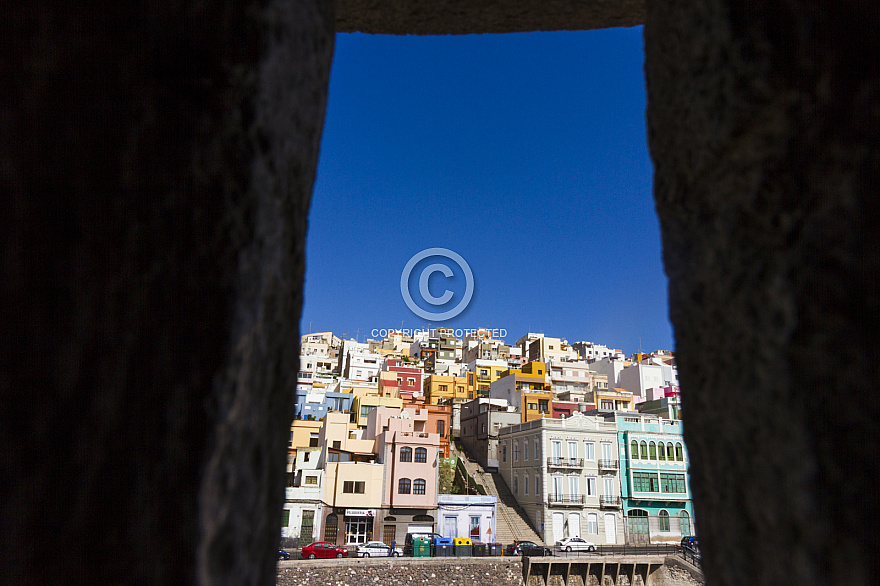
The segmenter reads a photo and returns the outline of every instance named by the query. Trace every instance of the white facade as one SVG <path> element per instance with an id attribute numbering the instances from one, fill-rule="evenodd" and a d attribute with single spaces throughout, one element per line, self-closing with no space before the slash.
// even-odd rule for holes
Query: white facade
<path id="1" fill-rule="evenodd" d="M 595 360 L 600 360 L 605 358 L 616 359 L 624 359 L 625 355 L 619 349 L 612 349 L 604 345 L 584 341 L 573 343 L 573 347 L 581 358 L 588 361 Z"/>
<path id="2" fill-rule="evenodd" d="M 282 537 L 299 538 L 302 546 L 316 540 L 320 534 L 320 527 L 323 497 L 324 475 L 324 470 L 319 467 L 321 448 L 301 448 L 297 450 L 296 458 L 293 464 L 293 486 L 285 488 L 285 509 L 288 522 L 282 528 Z M 310 526 L 312 530 L 311 535 L 302 535 L 303 531 L 307 531 Z"/>
<path id="3" fill-rule="evenodd" d="M 566 537 L 582 537 L 597 544 L 624 544 L 624 530 L 620 491 L 617 425 L 602 418 L 575 413 L 567 419 L 543 419 L 501 428 L 499 432 L 500 455 L 499 470 L 516 498 L 533 522 L 538 534 L 548 545 Z"/>
<path id="4" fill-rule="evenodd" d="M 600 374 L 605 374 L 609 388 L 620 387 L 619 380 L 621 372 L 632 363 L 630 361 L 614 358 L 604 358 L 590 363 L 591 369 Z"/>
<path id="5" fill-rule="evenodd" d="M 635 402 L 640 403 L 646 400 L 648 389 L 656 389 L 673 386 L 678 386 L 677 369 L 669 365 L 651 364 L 643 362 L 638 364 L 634 364 L 622 370 L 619 374 L 619 381 L 617 386 L 633 393 Z"/>
<path id="6" fill-rule="evenodd" d="M 454 495 L 440 494 L 438 498 L 437 523 L 437 532 L 448 538 L 471 538 L 474 542 L 491 543 L 497 542 L 497 528 L 496 521 L 497 497 L 493 496 L 469 495 Z"/>

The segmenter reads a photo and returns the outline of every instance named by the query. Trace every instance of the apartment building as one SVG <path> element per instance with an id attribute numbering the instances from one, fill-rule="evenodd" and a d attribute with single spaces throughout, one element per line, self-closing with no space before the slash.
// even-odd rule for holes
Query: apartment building
<path id="1" fill-rule="evenodd" d="M 289 483 L 285 490 L 285 500 L 282 519 L 282 536 L 291 539 L 298 539 L 299 547 L 315 541 L 320 534 L 323 507 L 324 471 L 319 465 L 321 453 L 321 447 L 305 447 L 297 450 Z"/>
<path id="2" fill-rule="evenodd" d="M 407 532 L 430 526 L 432 531 L 436 526 L 437 497 L 439 489 L 440 434 L 428 432 L 428 410 L 409 411 L 397 411 L 381 407 L 370 414 L 366 435 L 371 437 L 375 434 L 377 461 L 384 465 L 384 471 L 381 508 L 377 511 L 376 531 L 381 524 L 381 539 L 386 543 L 393 541 L 402 543 Z"/>
<path id="3" fill-rule="evenodd" d="M 509 370 L 511 370 L 506 360 L 497 360 L 477 359 L 467 364 L 468 371 L 475 374 L 476 394 L 474 398 L 489 398 L 491 385 Z"/>
<path id="4" fill-rule="evenodd" d="M 499 471 L 545 543 L 553 543 L 566 537 L 580 537 L 598 544 L 624 544 L 624 531 L 621 495 L 620 490 L 617 428 L 613 420 L 575 413 L 564 419 L 540 419 L 501 428 L 499 432 L 500 457 Z"/>
<path id="5" fill-rule="evenodd" d="M 522 369 L 508 369 L 495 381 L 490 385 L 490 397 L 494 399 L 503 399 L 516 408 L 519 413 L 523 422 L 550 416 L 552 412 L 552 393 L 550 389 L 550 384 L 546 382 L 546 368 L 543 362 L 533 361 L 524 365 Z"/>
<path id="6" fill-rule="evenodd" d="M 688 478 L 689 458 L 682 438 L 682 421 L 664 419 L 654 415 L 626 412 L 599 413 L 606 421 L 615 423 L 618 430 L 618 450 L 620 454 L 621 492 L 626 520 L 627 543 L 678 543 L 682 536 L 694 535 L 693 507 Z"/>
<path id="7" fill-rule="evenodd" d="M 504 399 L 479 398 L 468 402 L 461 405 L 460 432 L 460 440 L 470 455 L 476 459 L 485 470 L 492 472 L 497 472 L 499 467 L 498 444 L 498 434 L 500 429 L 505 426 L 521 423 L 521 414 Z"/>
<path id="8" fill-rule="evenodd" d="M 470 372 L 463 377 L 433 374 L 426 376 L 423 385 L 423 391 L 427 402 L 431 404 L 458 404 L 474 399 L 476 395 L 476 375 Z"/>

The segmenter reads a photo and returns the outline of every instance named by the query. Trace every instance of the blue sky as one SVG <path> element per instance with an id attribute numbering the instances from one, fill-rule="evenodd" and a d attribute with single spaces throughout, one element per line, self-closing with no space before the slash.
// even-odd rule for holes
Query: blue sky
<path id="1" fill-rule="evenodd" d="M 309 221 L 303 332 L 329 330 L 365 341 L 374 329 L 402 327 L 504 328 L 510 342 L 531 331 L 575 341 L 586 340 L 620 348 L 627 354 L 643 349 L 674 348 L 667 307 L 667 281 L 662 267 L 659 228 L 651 195 L 653 170 L 646 144 L 642 28 L 578 32 L 416 37 L 338 34 L 320 161 Z M 401 272 L 409 259 L 426 248 L 452 249 L 466 260 L 474 276 L 474 295 L 464 312 L 445 322 L 423 320 L 409 310 L 400 291 Z M 455 297 L 437 312 L 458 305 L 467 284 L 460 268 L 453 264 L 453 278 L 436 273 L 427 281 L 431 294 L 439 298 L 448 288 Z M 418 301 L 419 274 L 437 258 L 417 264 L 409 287 Z"/>

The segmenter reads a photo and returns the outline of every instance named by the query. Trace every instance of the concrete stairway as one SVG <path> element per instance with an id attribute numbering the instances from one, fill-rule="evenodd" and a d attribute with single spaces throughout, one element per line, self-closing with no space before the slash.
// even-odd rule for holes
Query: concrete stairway
<path id="1" fill-rule="evenodd" d="M 468 473 L 485 488 L 487 495 L 496 496 L 497 500 L 496 536 L 495 541 L 506 545 L 511 543 L 515 540 L 523 540 L 532 541 L 539 544 L 543 542 L 527 521 L 527 516 L 519 505 L 500 474 L 485 472 L 479 464 L 471 459 L 463 452 L 456 449 L 453 442 L 451 447 L 452 455 L 461 458 Z"/>

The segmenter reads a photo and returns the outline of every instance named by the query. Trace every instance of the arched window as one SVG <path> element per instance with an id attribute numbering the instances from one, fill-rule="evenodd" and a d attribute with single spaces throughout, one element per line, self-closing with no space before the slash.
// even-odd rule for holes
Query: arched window
<path id="1" fill-rule="evenodd" d="M 426 483 L 425 479 L 416 479 L 413 484 L 413 494 L 422 495 L 426 494 Z"/>
<path id="2" fill-rule="evenodd" d="M 667 443 L 667 460 L 672 461 L 674 460 L 674 456 L 673 445 L 672 443 Z"/>
<path id="3" fill-rule="evenodd" d="M 412 462 L 412 448 L 404 446 L 400 450 L 400 462 Z"/>
<path id="4" fill-rule="evenodd" d="M 668 512 L 665 510 L 661 510 L 659 513 L 659 530 L 662 532 L 666 532 L 670 531 L 670 521 Z"/>
<path id="5" fill-rule="evenodd" d="M 631 445 L 630 454 L 631 452 L 631 458 L 636 459 L 638 459 L 638 444 L 636 440 L 632 440 Z"/>
<path id="6" fill-rule="evenodd" d="M 648 524 L 648 515 L 647 511 L 639 509 L 632 509 L 627 514 L 627 518 L 630 534 L 642 534 L 646 535 L 649 533 Z"/>
<path id="7" fill-rule="evenodd" d="M 399 481 L 398 494 L 411 494 L 411 480 L 407 478 L 401 478 Z"/>
<path id="8" fill-rule="evenodd" d="M 325 523 L 324 532 L 324 541 L 328 541 L 335 544 L 337 537 L 338 519 L 336 514 L 331 514 L 327 516 Z"/>
<path id="9" fill-rule="evenodd" d="M 655 442 L 651 441 L 649 445 L 650 459 L 652 460 L 656 460 L 657 458 L 656 446 Z"/>
<path id="10" fill-rule="evenodd" d="M 680 528 L 681 536 L 684 537 L 690 536 L 691 534 L 689 515 L 687 511 L 682 510 L 679 515 Z"/>
<path id="11" fill-rule="evenodd" d="M 427 459 L 427 448 L 415 448 L 415 463 L 426 463 Z"/>
<path id="12" fill-rule="evenodd" d="M 641 441 L 640 445 L 641 459 L 648 459 L 648 449 L 647 442 L 645 441 Z"/>
<path id="13" fill-rule="evenodd" d="M 682 461 L 684 460 L 683 455 L 683 447 L 681 443 L 676 443 L 675 446 L 676 460 L 678 461 Z"/>
<path id="14" fill-rule="evenodd" d="M 432 516 L 428 515 L 415 515 L 413 518 L 413 522 L 433 523 L 434 522 L 434 518 Z"/>
<path id="15" fill-rule="evenodd" d="M 396 517 L 392 516 L 386 516 L 384 519 L 385 522 L 395 522 L 397 521 Z"/>
<path id="16" fill-rule="evenodd" d="M 514 493 L 514 494 L 518 494 L 518 476 L 514 475 L 513 481 Z"/>

